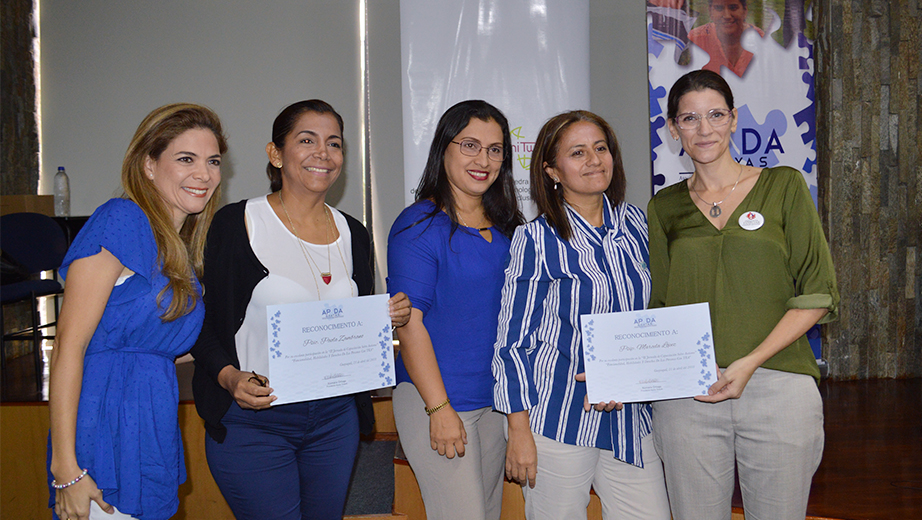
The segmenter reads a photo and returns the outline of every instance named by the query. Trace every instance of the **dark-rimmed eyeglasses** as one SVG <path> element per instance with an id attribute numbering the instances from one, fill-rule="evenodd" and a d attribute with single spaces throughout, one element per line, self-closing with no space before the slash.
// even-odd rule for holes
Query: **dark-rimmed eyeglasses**
<path id="1" fill-rule="evenodd" d="M 711 127 L 722 127 L 729 123 L 732 119 L 732 111 L 727 109 L 720 108 L 711 110 L 704 116 L 695 112 L 691 112 L 678 115 L 674 120 L 679 129 L 686 130 L 693 130 L 699 128 L 702 117 L 706 117 Z"/>
<path id="2" fill-rule="evenodd" d="M 450 142 L 460 145 L 460 152 L 464 155 L 473 157 L 478 156 L 483 148 L 480 142 L 472 139 L 463 139 L 459 142 L 455 140 Z M 502 146 L 496 145 L 485 147 L 487 151 L 487 157 L 491 160 L 501 162 L 504 158 L 504 150 Z"/>

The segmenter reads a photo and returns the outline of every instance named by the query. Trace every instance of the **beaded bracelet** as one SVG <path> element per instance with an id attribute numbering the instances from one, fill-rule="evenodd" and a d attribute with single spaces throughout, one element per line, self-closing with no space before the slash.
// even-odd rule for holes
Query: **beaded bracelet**
<path id="1" fill-rule="evenodd" d="M 434 407 L 430 408 L 425 408 L 425 411 L 428 416 L 430 416 L 434 413 L 440 410 L 446 406 L 450 403 L 450 399 L 446 399 L 445 401 L 438 405 Z"/>
<path id="2" fill-rule="evenodd" d="M 57 490 L 61 490 L 73 485 L 78 482 L 88 474 L 88 469 L 83 469 L 82 473 L 70 482 L 63 484 L 58 484 L 56 480 L 53 480 L 52 487 Z"/>

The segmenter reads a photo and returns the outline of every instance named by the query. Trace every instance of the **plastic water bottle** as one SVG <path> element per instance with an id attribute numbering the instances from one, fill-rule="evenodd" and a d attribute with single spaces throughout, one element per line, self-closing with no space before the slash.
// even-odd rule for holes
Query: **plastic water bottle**
<path id="1" fill-rule="evenodd" d="M 54 178 L 54 204 L 55 216 L 70 216 L 70 199 L 69 180 L 64 167 L 60 165 Z"/>

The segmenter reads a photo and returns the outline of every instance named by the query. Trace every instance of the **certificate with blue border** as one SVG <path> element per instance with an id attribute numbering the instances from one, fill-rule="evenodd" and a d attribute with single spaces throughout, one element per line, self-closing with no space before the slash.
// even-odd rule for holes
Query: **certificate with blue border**
<path id="1" fill-rule="evenodd" d="M 272 405 L 314 400 L 394 386 L 394 357 L 391 324 L 387 303 L 389 295 L 382 295 L 267 306 L 270 385 L 278 398 Z"/>
<path id="2" fill-rule="evenodd" d="M 641 402 L 689 397 L 707 394 L 707 390 L 717 379 L 708 303 L 699 303 L 672 307 L 602 314 L 584 315 L 580 316 L 583 342 L 583 352 L 588 398 L 591 403 L 606 402 Z"/>

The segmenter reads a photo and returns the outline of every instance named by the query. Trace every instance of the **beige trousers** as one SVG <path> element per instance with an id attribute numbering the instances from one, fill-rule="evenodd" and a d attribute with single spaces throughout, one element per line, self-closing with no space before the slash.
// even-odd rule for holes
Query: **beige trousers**
<path id="1" fill-rule="evenodd" d="M 730 520 L 735 470 L 738 470 L 746 520 L 804 520 L 812 478 L 821 460 L 824 443 L 822 400 L 813 376 L 757 368 L 740 397 L 714 404 L 699 402 L 690 398 L 654 402 L 653 407 L 654 434 L 658 450 L 664 462 L 670 499 L 675 520 Z"/>
<path id="2" fill-rule="evenodd" d="M 644 469 L 615 459 L 613 451 L 596 448 L 568 445 L 534 433 L 538 457 L 536 483 L 535 488 L 523 487 L 527 520 L 585 520 L 590 497 L 590 488 L 594 489 L 601 501 L 603 518 L 607 520 L 633 519 L 638 520 L 670 520 L 670 511 L 666 493 L 663 466 L 654 446 L 652 434 L 642 439 Z"/>
<path id="3" fill-rule="evenodd" d="M 488 407 L 459 413 L 467 435 L 464 457 L 447 458 L 431 448 L 429 432 L 429 418 L 425 412 L 425 405 L 414 384 L 405 382 L 398 385 L 393 394 L 394 415 L 401 445 L 416 476 L 425 506 L 427 520 L 499 520 L 501 512 L 505 457 L 504 416 Z"/>

